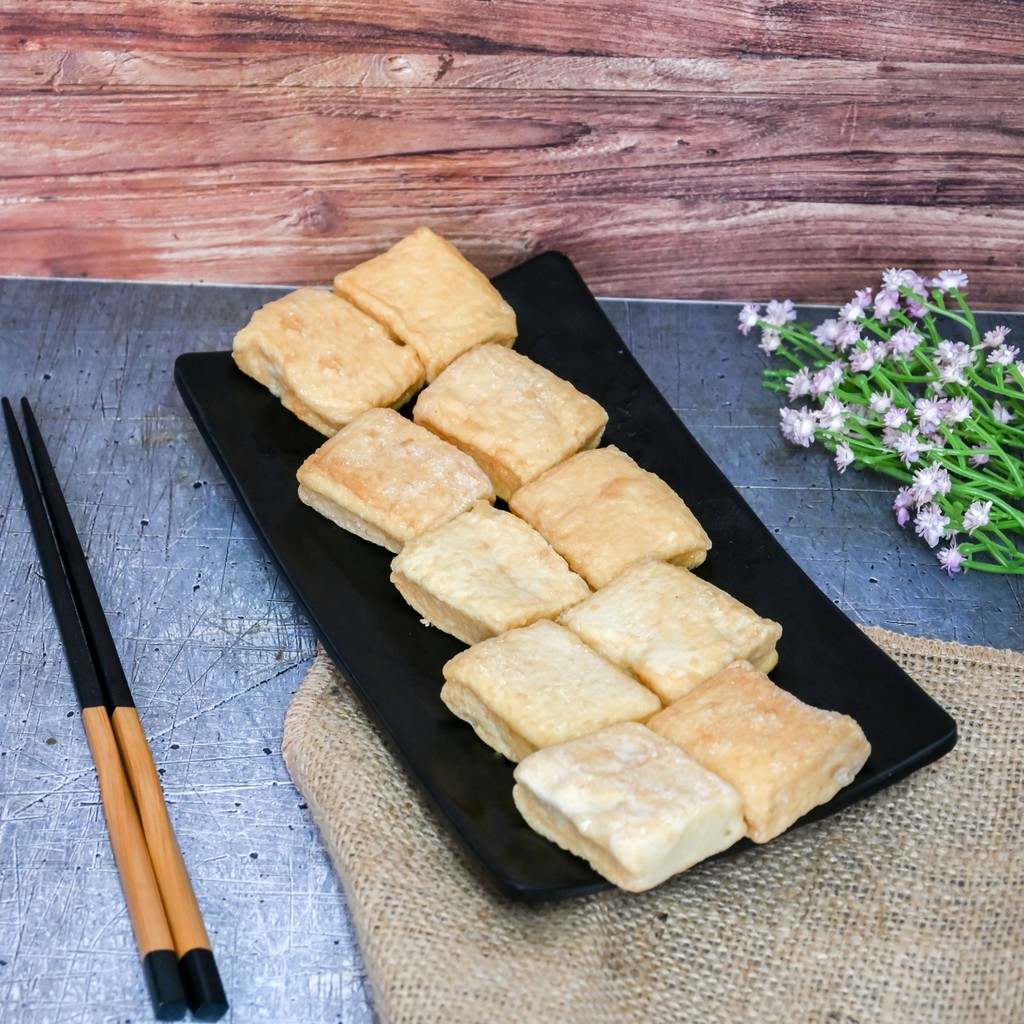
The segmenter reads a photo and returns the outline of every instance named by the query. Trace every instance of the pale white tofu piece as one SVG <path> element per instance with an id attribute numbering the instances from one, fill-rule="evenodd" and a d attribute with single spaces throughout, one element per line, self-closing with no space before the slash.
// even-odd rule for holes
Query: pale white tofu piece
<path id="1" fill-rule="evenodd" d="M 590 593 L 588 586 L 533 528 L 510 513 L 480 501 L 469 510 L 408 542 L 392 562 L 391 579 L 407 602 L 428 622 L 470 644 L 543 618 L 552 618 Z"/>
<path id="2" fill-rule="evenodd" d="M 494 491 L 487 476 L 467 454 L 391 409 L 372 409 L 360 414 L 308 457 L 297 472 L 299 498 L 344 529 L 397 553 L 408 540 L 472 507 L 479 500 L 494 501 Z"/>
<path id="3" fill-rule="evenodd" d="M 622 721 L 642 721 L 661 709 L 661 701 L 638 681 L 600 656 L 569 630 L 545 619 L 482 641 L 452 657 L 442 669 L 445 680 L 440 697 L 455 714 L 469 723 L 485 743 L 511 760 L 518 761 L 536 749 L 561 743 Z"/>
<path id="4" fill-rule="evenodd" d="M 433 380 L 449 363 L 474 345 L 489 342 L 512 346 L 518 333 L 514 311 L 484 275 L 447 239 L 422 226 L 383 253 L 335 276 L 334 290 L 376 320 L 418 353 L 425 367 L 427 381 Z"/>
<path id="5" fill-rule="evenodd" d="M 746 659 L 765 672 L 777 663 L 776 644 L 783 631 L 779 623 L 761 617 L 737 599 L 683 568 L 669 563 L 648 559 L 628 568 L 613 581 L 561 615 L 558 619 L 607 658 L 633 673 L 668 705 L 737 659 Z"/>
<path id="6" fill-rule="evenodd" d="M 233 359 L 241 370 L 269 389 L 297 417 L 328 437 L 369 407 L 401 407 L 424 384 L 424 368 L 414 349 L 395 342 L 384 328 L 343 299 L 324 289 L 303 287 L 258 309 L 233 339 Z"/>
<path id="7" fill-rule="evenodd" d="M 812 707 L 773 683 L 769 678 L 746 663 L 738 661 L 652 717 L 649 727 L 681 748 L 689 756 L 732 784 L 740 794 L 749 836 L 761 844 L 778 835 L 813 808 L 828 801 L 855 778 L 870 754 L 870 745 L 859 724 L 849 716 Z"/>
<path id="8" fill-rule="evenodd" d="M 527 822 L 537 832 L 590 863 L 597 872 L 618 887 L 635 892 L 647 890 L 704 859 L 728 848 L 745 834 L 739 796 L 733 787 L 640 723 L 617 724 L 575 740 L 536 751 L 522 760 L 514 771 L 513 800 Z"/>
<path id="9" fill-rule="evenodd" d="M 578 452 L 516 491 L 508 501 L 511 510 L 536 528 L 584 579 L 595 589 L 605 586 L 629 566 L 646 558 L 656 558 L 692 568 L 703 562 L 711 545 L 710 538 L 682 498 L 663 479 L 639 466 L 628 454 L 612 446 Z"/>
<path id="10" fill-rule="evenodd" d="M 498 345 L 481 345 L 459 358 L 420 393 L 413 409 L 413 419 L 471 454 L 491 478 L 498 497 L 507 500 L 517 489 L 567 457 L 599 443 L 608 417 L 602 406 L 568 382 L 521 353 Z"/>

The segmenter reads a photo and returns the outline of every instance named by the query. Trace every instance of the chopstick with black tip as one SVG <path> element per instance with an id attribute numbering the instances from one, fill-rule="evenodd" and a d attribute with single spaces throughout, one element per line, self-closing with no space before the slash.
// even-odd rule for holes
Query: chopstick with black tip
<path id="1" fill-rule="evenodd" d="M 29 401 L 22 397 L 22 412 L 41 488 L 66 573 L 94 661 L 127 777 L 134 797 L 176 952 L 189 1008 L 197 1020 L 217 1021 L 229 1008 L 202 914 L 170 819 L 157 769 L 78 536 Z"/>
<path id="2" fill-rule="evenodd" d="M 102 802 L 112 846 L 154 1010 L 158 1020 L 179 1020 L 185 1015 L 186 999 L 178 963 L 147 845 L 133 797 L 123 767 L 99 678 L 27 453 L 9 401 L 3 397 L 2 405 L 16 468 L 41 563 L 82 712 L 82 718 L 97 771 Z"/>

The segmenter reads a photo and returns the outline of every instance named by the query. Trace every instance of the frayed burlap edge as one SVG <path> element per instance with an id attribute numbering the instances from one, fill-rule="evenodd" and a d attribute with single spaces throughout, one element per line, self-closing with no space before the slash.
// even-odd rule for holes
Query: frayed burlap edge
<path id="1" fill-rule="evenodd" d="M 891 788 L 823 822 L 796 829 L 764 846 L 697 866 L 648 894 L 614 892 L 538 907 L 510 903 L 492 894 L 423 804 L 330 660 L 321 651 L 286 715 L 283 751 L 288 770 L 310 809 L 341 879 L 382 1024 L 659 1024 L 735 1024 L 771 1022 L 838 1024 L 1020 1024 L 1024 1019 L 1024 860 L 1019 835 L 1024 809 L 1021 696 L 1024 685 L 1024 654 L 906 637 L 875 628 L 865 631 L 954 716 L 961 736 L 955 751 Z"/>

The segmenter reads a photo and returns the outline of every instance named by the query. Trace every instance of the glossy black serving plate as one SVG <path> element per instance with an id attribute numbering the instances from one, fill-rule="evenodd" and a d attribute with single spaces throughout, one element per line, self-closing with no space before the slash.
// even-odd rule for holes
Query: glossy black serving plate
<path id="1" fill-rule="evenodd" d="M 389 582 L 390 553 L 338 528 L 297 499 L 295 469 L 325 439 L 290 414 L 265 389 L 238 371 L 228 352 L 183 354 L 176 362 L 176 381 L 186 404 L 249 517 L 323 643 L 438 812 L 501 893 L 516 900 L 539 901 L 584 894 L 608 887 L 586 864 L 532 832 L 520 818 L 511 799 L 512 765 L 488 749 L 439 699 L 443 664 L 464 645 L 436 629 L 426 627 Z M 956 742 L 956 723 L 822 594 L 771 535 L 690 434 L 632 356 L 568 259 L 550 252 L 497 277 L 495 284 L 517 312 L 520 336 L 516 347 L 602 403 L 611 417 L 603 442 L 617 445 L 680 492 L 710 534 L 714 547 L 698 574 L 784 627 L 774 681 L 810 704 L 847 713 L 860 722 L 872 745 L 872 756 L 853 783 L 803 821 L 824 817 L 890 784 L 947 752 Z"/>

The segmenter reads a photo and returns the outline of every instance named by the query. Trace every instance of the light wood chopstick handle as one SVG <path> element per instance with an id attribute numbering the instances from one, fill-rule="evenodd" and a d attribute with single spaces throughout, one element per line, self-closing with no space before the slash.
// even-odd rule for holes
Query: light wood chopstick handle
<path id="1" fill-rule="evenodd" d="M 228 1010 L 228 1003 L 199 905 L 167 809 L 162 785 L 136 707 L 117 706 L 112 712 L 113 730 L 141 818 L 141 825 L 149 850 L 185 986 L 189 1006 L 195 1019 L 201 1021 L 217 1021 Z"/>
<path id="2" fill-rule="evenodd" d="M 167 810 L 161 782 L 136 707 L 116 707 L 112 713 L 113 728 L 137 806 L 157 881 L 161 892 L 176 951 L 180 958 L 193 948 L 210 949 L 210 941 L 182 854 Z"/>
<path id="3" fill-rule="evenodd" d="M 124 770 L 107 709 L 103 706 L 89 706 L 82 709 L 83 722 L 97 771 L 101 797 L 111 843 L 125 898 L 157 1018 L 161 1020 L 178 1020 L 185 1013 L 186 1001 L 169 926 L 136 806 Z"/>

